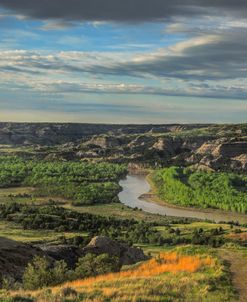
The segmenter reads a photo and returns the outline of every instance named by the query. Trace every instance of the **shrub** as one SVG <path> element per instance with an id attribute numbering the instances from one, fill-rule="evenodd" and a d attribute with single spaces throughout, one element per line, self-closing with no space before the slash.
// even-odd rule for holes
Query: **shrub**
<path id="1" fill-rule="evenodd" d="M 23 278 L 23 284 L 26 289 L 34 290 L 40 288 L 47 286 L 51 283 L 52 279 L 51 272 L 50 274 L 49 264 L 46 258 L 44 257 L 40 257 L 36 256 L 33 260 L 32 263 L 29 263 L 24 273 Z"/>
<path id="2" fill-rule="evenodd" d="M 107 254 L 103 254 L 98 256 L 96 256 L 93 254 L 87 254 L 86 256 L 79 259 L 76 267 L 75 272 L 76 278 L 84 278 L 101 274 L 105 274 L 109 272 L 115 272 L 119 270 L 120 269 L 118 257 L 112 257 Z"/>
<path id="3" fill-rule="evenodd" d="M 56 285 L 61 283 L 67 280 L 67 277 L 69 273 L 67 265 L 64 261 L 59 261 L 55 262 L 54 267 L 51 267 L 48 261 L 45 257 L 40 257 L 36 256 L 32 262 L 28 264 L 23 276 L 23 285 L 25 289 L 33 290 L 45 287 L 51 285 Z"/>

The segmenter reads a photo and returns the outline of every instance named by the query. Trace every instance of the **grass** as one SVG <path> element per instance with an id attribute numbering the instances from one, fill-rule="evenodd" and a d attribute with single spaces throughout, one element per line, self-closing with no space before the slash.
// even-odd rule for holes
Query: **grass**
<path id="1" fill-rule="evenodd" d="M 4 204 L 9 203 L 26 203 L 30 204 L 31 203 L 36 204 L 40 204 L 47 203 L 48 202 L 50 198 L 36 197 L 33 196 L 35 189 L 30 187 L 15 187 L 11 188 L 1 188 L 0 191 L 0 203 Z M 27 195 L 29 196 L 25 196 L 25 194 Z"/>
<path id="2" fill-rule="evenodd" d="M 33 188 L 25 187 L 17 187 L 15 188 L 1 188 L 0 191 L 0 203 L 4 203 L 21 202 L 29 202 L 29 203 L 33 201 L 31 198 L 32 197 L 18 197 L 18 195 L 25 194 L 31 195 L 32 194 L 34 190 Z"/>
<path id="3" fill-rule="evenodd" d="M 169 245 L 162 246 L 147 244 L 139 244 L 135 246 L 137 246 L 142 249 L 145 253 L 145 254 L 150 255 L 154 257 L 155 257 L 161 253 L 173 250 L 174 248 L 174 246 L 167 246 Z"/>
<path id="4" fill-rule="evenodd" d="M 0 237 L 3 237 L 18 241 L 20 241 L 26 243 L 55 243 L 53 244 L 58 243 L 61 241 L 61 237 L 65 237 L 67 239 L 72 238 L 76 236 L 87 236 L 88 234 L 84 232 L 85 233 L 79 232 L 64 232 L 66 233 L 57 232 L 46 230 L 24 230 L 19 226 L 11 222 L 0 222 Z"/>
<path id="5" fill-rule="evenodd" d="M 234 226 L 231 228 L 230 224 L 217 223 L 203 222 L 191 222 L 193 223 L 185 224 L 171 224 L 170 226 L 174 229 L 179 229 L 182 235 L 190 234 L 195 230 L 203 229 L 206 233 L 212 230 L 217 228 L 221 228 L 225 234 L 228 234 L 233 232 L 237 229 L 242 229 L 240 230 L 244 232 L 247 231 L 247 228 L 244 227 Z M 155 228 L 166 236 L 167 233 L 167 228 L 163 226 L 159 226 Z"/>
<path id="6" fill-rule="evenodd" d="M 232 279 L 234 287 L 236 288 L 239 294 L 239 302 L 246 302 L 247 292 L 246 282 L 247 278 L 247 250 L 245 249 L 223 249 L 218 251 L 220 257 L 229 263 L 230 269 L 232 275 Z"/>
<path id="7" fill-rule="evenodd" d="M 114 217 L 122 219 L 134 219 L 142 221 L 159 223 L 161 224 L 178 222 L 184 219 L 180 218 L 158 215 L 159 214 L 152 214 L 138 209 L 134 209 L 124 205 L 120 203 L 113 203 L 109 204 L 105 204 L 89 206 L 74 207 L 67 203 L 64 207 L 69 209 L 83 213 L 87 213 L 109 217 Z M 187 218 L 187 221 L 190 222 L 196 219 Z"/>
<path id="8" fill-rule="evenodd" d="M 171 228 L 174 230 L 179 229 L 180 233 L 179 232 L 179 237 L 189 238 L 194 234 L 197 229 L 197 231 L 201 229 L 202 229 L 204 235 L 212 236 L 212 231 L 216 229 L 221 229 L 221 231 L 218 235 L 218 237 L 220 237 L 225 238 L 228 242 L 230 241 L 232 242 L 245 244 L 247 241 L 247 227 L 233 226 L 232 227 L 228 224 L 215 223 L 203 222 L 193 222 L 189 224 L 172 224 L 168 227 L 164 226 L 160 226 L 154 227 L 156 230 L 160 232 L 163 236 L 163 237 L 167 237 L 171 236 Z"/>
<path id="9" fill-rule="evenodd" d="M 75 207 L 68 205 L 64 206 L 67 208 L 83 213 L 87 213 L 104 216 L 109 217 L 114 217 L 124 219 L 133 219 L 151 221 L 157 220 L 157 219 L 161 221 L 165 221 L 165 218 L 161 217 L 138 210 L 133 210 L 133 209 L 121 204 L 122 203 L 111 203 L 113 204 L 95 205 L 91 206 Z"/>
<path id="10" fill-rule="evenodd" d="M 0 204 L 20 203 L 24 204 L 43 205 L 50 204 L 50 200 L 51 201 L 58 205 L 68 209 L 76 211 L 82 213 L 86 213 L 108 217 L 115 217 L 121 219 L 135 219 L 141 221 L 154 222 L 162 224 L 176 222 L 182 221 L 182 218 L 168 217 L 156 214 L 152 214 L 138 209 L 134 209 L 124 205 L 120 203 L 98 204 L 87 206 L 73 206 L 71 200 L 59 197 L 49 196 L 43 197 L 35 196 L 35 188 L 29 187 L 13 187 L 11 188 L 0 188 Z M 187 221 L 190 222 L 196 219 L 189 219 L 188 217 Z"/>
<path id="11" fill-rule="evenodd" d="M 8 293 L 9 298 L 17 295 L 31 299 L 30 301 L 40 302 L 44 301 L 49 302 L 57 301 L 61 302 L 68 301 L 74 302 L 79 301 L 110 302 L 125 302 L 129 301 L 138 302 L 174 302 L 178 301 L 189 302 L 193 301 L 212 302 L 223 302 L 236 301 L 235 294 L 230 282 L 229 276 L 221 262 L 209 253 L 204 251 L 198 252 L 192 247 L 188 247 L 188 252 L 187 249 L 162 252 L 157 257 L 118 273 L 113 273 L 67 283 L 56 287 L 33 292 L 18 292 Z"/>
<path id="12" fill-rule="evenodd" d="M 0 144 L 0 151 L 3 152 L 8 153 L 12 154 L 10 153 L 23 152 L 33 152 L 33 148 L 28 146 L 22 146 L 16 147 L 16 146 Z"/>
<path id="13" fill-rule="evenodd" d="M 66 200 L 68 199 L 58 197 L 50 196 L 44 197 L 36 196 L 35 192 L 35 188 L 29 187 L 12 187 L 8 188 L 0 188 L 0 204 L 13 203 L 20 203 L 27 204 L 42 205 L 49 204 L 51 200 L 57 204 L 63 204 L 71 202 L 72 201 Z"/>
<path id="14" fill-rule="evenodd" d="M 227 238 L 234 240 L 232 241 L 247 242 L 247 229 L 246 229 L 240 233 L 231 233 L 227 235 Z"/>

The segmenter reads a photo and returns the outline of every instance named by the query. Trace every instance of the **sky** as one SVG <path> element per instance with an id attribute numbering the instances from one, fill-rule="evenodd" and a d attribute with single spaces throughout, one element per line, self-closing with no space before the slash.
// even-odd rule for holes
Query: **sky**
<path id="1" fill-rule="evenodd" d="M 0 0 L 0 121 L 51 122 L 135 123 L 235 123 L 247 122 L 247 0 L 88 0 Z"/>

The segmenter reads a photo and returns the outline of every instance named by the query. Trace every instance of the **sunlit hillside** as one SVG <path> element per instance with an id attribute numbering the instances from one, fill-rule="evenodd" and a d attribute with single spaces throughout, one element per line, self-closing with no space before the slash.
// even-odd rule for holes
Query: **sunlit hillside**
<path id="1" fill-rule="evenodd" d="M 227 275 L 224 271 L 223 267 L 216 258 L 205 254 L 200 254 L 193 255 L 177 252 L 167 252 L 161 254 L 157 257 L 117 273 L 112 273 L 91 278 L 70 282 L 63 285 L 51 289 L 47 289 L 37 292 L 22 292 L 22 297 L 31 298 L 31 301 L 43 302 L 54 301 L 60 302 L 69 301 L 87 301 L 102 302 L 111 301 L 115 302 L 134 301 L 165 301 L 212 301 L 216 302 L 231 301 L 235 301 L 233 293 Z"/>

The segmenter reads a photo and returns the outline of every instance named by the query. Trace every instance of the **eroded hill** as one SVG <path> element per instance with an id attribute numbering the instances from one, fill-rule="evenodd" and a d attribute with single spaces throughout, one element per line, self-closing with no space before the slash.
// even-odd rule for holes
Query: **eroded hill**
<path id="1" fill-rule="evenodd" d="M 171 165 L 194 166 L 199 169 L 247 171 L 247 124 L 231 125 L 156 125 L 114 125 L 92 124 L 47 124 L 9 123 L 0 123 L 0 152 L 4 155 L 8 153 L 29 157 L 36 157 L 47 160 L 63 160 L 106 161 L 130 164 L 130 168 L 137 169 L 148 166 L 166 166 Z"/>

